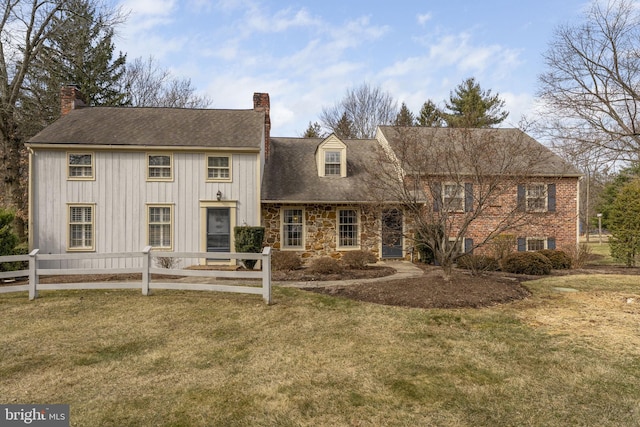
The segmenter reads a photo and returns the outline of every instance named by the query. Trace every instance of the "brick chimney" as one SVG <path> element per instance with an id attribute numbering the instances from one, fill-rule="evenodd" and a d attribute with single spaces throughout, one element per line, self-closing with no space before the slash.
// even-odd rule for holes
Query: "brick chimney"
<path id="1" fill-rule="evenodd" d="M 253 96 L 254 111 L 265 111 L 265 120 L 264 124 L 265 128 L 265 145 L 264 154 L 266 160 L 269 154 L 270 138 L 270 130 L 271 126 L 270 117 L 270 101 L 268 93 L 260 93 L 256 92 Z"/>
<path id="2" fill-rule="evenodd" d="M 86 101 L 84 96 L 81 92 L 78 86 L 74 85 L 66 85 L 62 86 L 60 95 L 61 101 L 61 116 L 64 116 L 74 109 L 86 106 Z"/>

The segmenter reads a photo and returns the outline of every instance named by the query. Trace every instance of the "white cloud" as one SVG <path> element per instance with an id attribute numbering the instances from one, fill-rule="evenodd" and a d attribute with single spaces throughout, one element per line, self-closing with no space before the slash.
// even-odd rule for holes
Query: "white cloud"
<path id="1" fill-rule="evenodd" d="M 421 14 L 417 15 L 417 20 L 419 24 L 419 25 L 423 26 L 429 21 L 432 19 L 432 15 L 431 13 L 427 13 L 425 14 Z"/>

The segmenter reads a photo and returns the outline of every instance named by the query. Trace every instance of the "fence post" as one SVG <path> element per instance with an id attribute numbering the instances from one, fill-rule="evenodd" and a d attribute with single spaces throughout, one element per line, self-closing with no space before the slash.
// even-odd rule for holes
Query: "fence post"
<path id="1" fill-rule="evenodd" d="M 149 295 L 150 273 L 149 274 L 150 264 L 151 250 L 151 246 L 146 246 L 143 250 L 143 255 L 142 278 L 142 294 L 146 296 Z"/>
<path id="2" fill-rule="evenodd" d="M 37 255 L 40 249 L 34 249 L 29 255 L 29 300 L 33 300 L 38 297 L 38 292 L 37 287 L 38 283 L 37 266 Z"/>
<path id="3" fill-rule="evenodd" d="M 263 298 L 268 305 L 270 305 L 272 301 L 271 294 L 271 247 L 268 246 L 263 249 L 262 254 L 262 282 Z"/>

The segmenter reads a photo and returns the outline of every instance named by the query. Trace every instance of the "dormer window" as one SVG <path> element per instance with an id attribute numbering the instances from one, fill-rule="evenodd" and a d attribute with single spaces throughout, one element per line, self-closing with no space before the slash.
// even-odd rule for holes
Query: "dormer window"
<path id="1" fill-rule="evenodd" d="M 341 153 L 338 151 L 325 151 L 325 176 L 341 176 Z"/>
<path id="2" fill-rule="evenodd" d="M 321 177 L 347 177 L 347 147 L 345 143 L 341 141 L 338 137 L 332 134 L 319 144 L 316 151 L 316 159 L 318 174 Z"/>

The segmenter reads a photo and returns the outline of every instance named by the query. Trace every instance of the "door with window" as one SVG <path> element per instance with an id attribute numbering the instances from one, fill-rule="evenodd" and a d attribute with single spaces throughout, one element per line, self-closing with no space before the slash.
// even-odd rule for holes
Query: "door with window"
<path id="1" fill-rule="evenodd" d="M 384 210 L 382 216 L 382 258 L 402 258 L 403 254 L 403 216 L 401 211 L 397 209 Z"/>
<path id="2" fill-rule="evenodd" d="M 217 207 L 213 208 L 207 208 L 206 223 L 206 233 L 207 231 L 206 248 L 207 252 L 231 252 L 231 234 L 230 208 L 226 207 Z"/>

